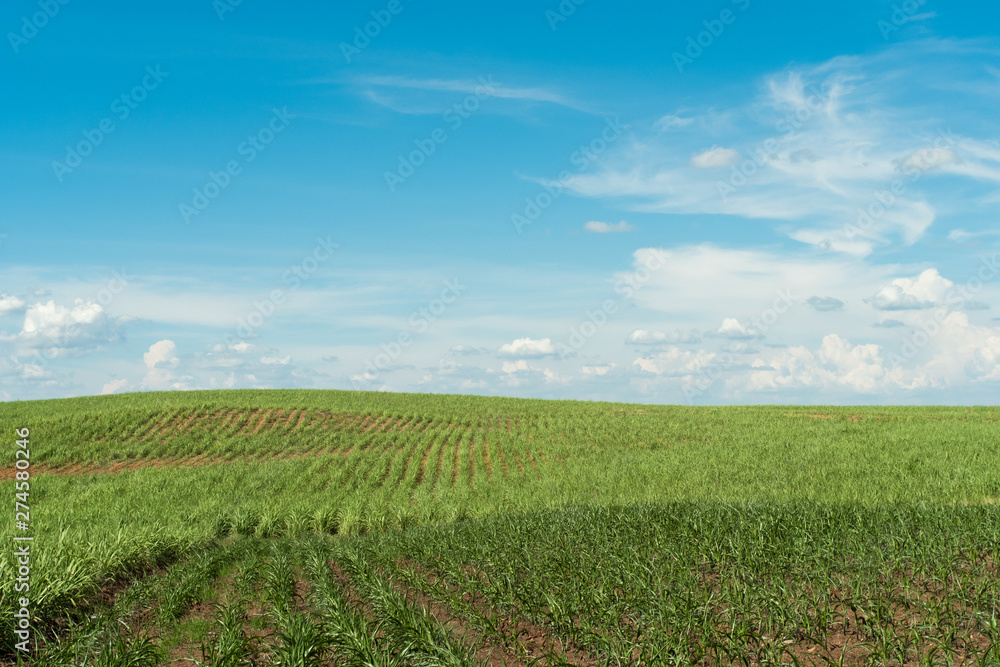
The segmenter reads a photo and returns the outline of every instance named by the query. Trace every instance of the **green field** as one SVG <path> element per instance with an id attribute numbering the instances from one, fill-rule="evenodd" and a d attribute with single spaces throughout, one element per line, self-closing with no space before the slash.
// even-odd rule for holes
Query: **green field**
<path id="1" fill-rule="evenodd" d="M 997 599 L 1000 595 L 1000 408 L 755 406 L 691 407 L 329 391 L 218 391 L 143 394 L 0 404 L 9 442 L 1 452 L 10 512 L 3 538 L 31 534 L 32 665 L 205 665 L 770 664 L 1000 664 Z M 1 658 L 14 660 L 17 561 L 10 547 L 0 561 Z M 30 531 L 15 530 L 17 428 L 30 428 Z"/>

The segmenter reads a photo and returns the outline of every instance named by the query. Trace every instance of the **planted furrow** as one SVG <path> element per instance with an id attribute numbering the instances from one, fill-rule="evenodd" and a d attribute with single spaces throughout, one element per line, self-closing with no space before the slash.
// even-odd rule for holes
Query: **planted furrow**
<path id="1" fill-rule="evenodd" d="M 490 446 L 487 437 L 484 435 L 482 439 L 482 453 L 487 481 L 491 479 L 493 470 L 492 461 L 490 455 Z"/>
<path id="2" fill-rule="evenodd" d="M 210 427 L 222 418 L 225 413 L 225 409 L 220 409 L 210 415 L 205 415 L 199 418 L 196 423 L 192 427 L 192 431 L 196 425 L 203 432 L 208 431 Z"/>
<path id="3" fill-rule="evenodd" d="M 540 467 L 534 455 L 531 451 L 526 452 L 529 463 L 534 471 L 535 471 L 539 478 L 541 478 Z"/>
<path id="4" fill-rule="evenodd" d="M 220 420 L 214 420 L 208 423 L 206 427 L 209 432 L 216 433 L 223 432 L 239 414 L 239 412 L 235 410 L 230 410 L 224 414 Z"/>
<path id="5" fill-rule="evenodd" d="M 462 446 L 462 439 L 461 435 L 457 435 L 456 437 L 452 463 L 450 486 L 454 488 L 458 479 L 460 464 L 460 457 Z"/>
<path id="6" fill-rule="evenodd" d="M 157 420 L 159 415 L 156 413 L 151 413 L 142 419 L 136 422 L 127 432 L 123 432 L 122 439 L 123 442 L 131 442 L 140 440 L 140 434 L 146 432 Z"/>
<path id="7" fill-rule="evenodd" d="M 525 471 L 522 459 L 518 452 L 515 450 L 513 454 L 518 471 L 519 475 L 523 476 Z"/>
<path id="8" fill-rule="evenodd" d="M 298 418 L 296 424 L 292 428 L 293 431 L 298 431 L 303 429 L 307 417 L 308 411 L 304 409 L 299 411 Z"/>
<path id="9" fill-rule="evenodd" d="M 436 441 L 433 437 L 432 439 L 426 441 L 419 466 L 412 485 L 414 490 L 422 483 L 426 474 L 427 466 L 428 462 L 435 447 Z"/>
<path id="10" fill-rule="evenodd" d="M 145 442 L 151 438 L 154 434 L 158 434 L 163 427 L 165 423 L 174 418 L 179 411 L 174 411 L 166 414 L 162 413 L 147 428 L 143 430 L 141 435 L 137 439 L 138 442 Z"/>
<path id="11" fill-rule="evenodd" d="M 476 460 L 475 455 L 475 435 L 469 435 L 468 456 L 468 483 L 471 489 L 475 487 Z"/>
<path id="12" fill-rule="evenodd" d="M 502 443 L 502 439 L 498 439 L 496 442 L 497 452 L 501 467 L 502 474 L 505 480 L 508 476 L 508 466 Z"/>
<path id="13" fill-rule="evenodd" d="M 178 411 L 178 413 L 165 424 L 161 427 L 157 435 L 161 441 L 172 434 L 178 431 L 181 425 L 189 422 L 194 416 L 194 412 L 184 411 Z"/>
<path id="14" fill-rule="evenodd" d="M 385 450 L 379 455 L 372 454 L 365 457 L 367 465 L 363 466 L 355 488 L 367 489 L 375 483 L 374 476 L 385 477 L 391 468 L 392 459 L 395 454 L 392 450 Z"/>
<path id="15" fill-rule="evenodd" d="M 368 415 L 357 414 L 353 414 L 345 417 L 341 420 L 337 422 L 336 426 L 343 426 L 345 430 L 362 430 L 362 426 L 368 418 Z"/>
<path id="16" fill-rule="evenodd" d="M 266 410 L 256 421 L 251 428 L 248 421 L 249 434 L 254 435 L 258 433 L 263 428 L 265 424 L 272 420 L 276 411 L 272 410 Z"/>
<path id="17" fill-rule="evenodd" d="M 393 430 L 394 426 L 402 421 L 402 418 L 395 418 L 391 416 L 387 416 L 380 424 L 375 431 L 381 434 L 388 434 Z"/>
<path id="18" fill-rule="evenodd" d="M 383 488 L 389 481 L 393 469 L 399 467 L 397 460 L 403 456 L 403 448 L 395 448 L 391 447 L 386 449 L 388 455 L 385 469 L 378 482 L 374 488 Z"/>
<path id="19" fill-rule="evenodd" d="M 447 445 L 447 437 L 440 437 L 440 444 L 438 448 L 438 452 L 434 475 L 431 485 L 432 491 L 436 492 L 442 473 L 444 466 L 444 458 Z"/>
<path id="20" fill-rule="evenodd" d="M 250 411 L 244 411 L 237 415 L 230 423 L 228 427 L 224 432 L 226 436 L 242 435 L 255 422 L 262 410 L 258 409 Z"/>
<path id="21" fill-rule="evenodd" d="M 407 448 L 407 455 L 403 467 L 395 481 L 394 488 L 398 487 L 403 484 L 403 482 L 411 468 L 411 464 L 415 454 L 420 444 L 419 440 L 416 438 L 412 438 L 412 443 Z"/>

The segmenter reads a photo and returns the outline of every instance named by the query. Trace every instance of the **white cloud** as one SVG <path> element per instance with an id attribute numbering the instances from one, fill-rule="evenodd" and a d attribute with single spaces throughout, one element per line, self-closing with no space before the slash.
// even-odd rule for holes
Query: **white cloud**
<path id="1" fill-rule="evenodd" d="M 620 198 L 624 210 L 678 214 L 715 214 L 765 220 L 790 238 L 823 250 L 863 256 L 898 240 L 909 246 L 919 241 L 934 222 L 940 205 L 959 210 L 975 205 L 975 194 L 959 196 L 937 176 L 950 174 L 990 185 L 1000 182 L 1000 156 L 994 141 L 954 134 L 939 119 L 956 116 L 957 95 L 941 94 L 940 82 L 959 80 L 982 98 L 996 86 L 982 84 L 983 68 L 970 68 L 960 51 L 975 51 L 975 46 L 927 41 L 916 44 L 899 44 L 877 54 L 836 58 L 816 66 L 788 68 L 763 79 L 759 95 L 733 107 L 731 127 L 710 129 L 697 124 L 683 133 L 662 133 L 673 121 L 658 122 L 644 137 L 636 127 L 634 141 L 615 146 L 593 170 L 576 174 L 561 184 L 582 197 Z M 725 146 L 703 150 L 706 140 L 716 140 Z M 932 50 L 934 58 L 922 57 Z"/>
<path id="2" fill-rule="evenodd" d="M 733 166 L 740 156 L 736 150 L 717 147 L 714 147 L 698 154 L 693 155 L 690 160 L 690 166 L 700 169 L 707 169 Z"/>
<path id="3" fill-rule="evenodd" d="M 665 350 L 656 354 L 637 358 L 632 363 L 642 371 L 651 375 L 682 376 L 696 373 L 712 365 L 719 355 L 705 350 L 683 350 L 675 346 L 671 346 Z"/>
<path id="4" fill-rule="evenodd" d="M 583 376 L 605 376 L 617 367 L 617 365 L 613 363 L 609 364 L 601 365 L 587 365 L 581 366 L 580 370 Z"/>
<path id="5" fill-rule="evenodd" d="M 501 81 L 496 81 L 490 76 L 474 80 L 444 79 L 423 79 L 400 76 L 379 76 L 360 79 L 360 84 L 382 88 L 474 94 L 482 98 L 488 97 L 555 104 L 578 110 L 588 111 L 582 105 L 556 91 L 540 87 L 516 87 L 507 85 Z M 385 99 L 369 90 L 364 95 L 375 102 L 404 113 L 440 113 L 440 106 L 436 107 L 429 105 L 409 106 Z"/>
<path id="6" fill-rule="evenodd" d="M 533 370 L 537 370 L 530 366 L 527 361 L 522 359 L 517 361 L 511 362 L 506 361 L 502 362 L 501 367 L 502 372 L 509 374 Z"/>
<path id="7" fill-rule="evenodd" d="M 684 331 L 676 330 L 668 332 L 658 331 L 653 331 L 642 329 L 635 329 L 626 336 L 625 342 L 634 345 L 651 345 L 669 343 L 697 343 L 701 342 L 701 337 L 694 331 Z"/>
<path id="8" fill-rule="evenodd" d="M 871 304 L 878 310 L 888 310 L 925 309 L 944 303 L 946 296 L 954 286 L 953 282 L 941 276 L 936 269 L 931 268 L 924 271 L 914 279 L 906 278 L 898 278 L 880 289 L 870 300 Z"/>
<path id="9" fill-rule="evenodd" d="M 147 369 L 146 373 L 141 382 L 142 387 L 149 390 L 186 389 L 188 385 L 185 378 L 178 378 L 173 370 L 178 367 L 180 359 L 175 355 L 177 347 L 173 341 L 164 339 L 152 344 L 143 355 L 143 361 Z"/>
<path id="10" fill-rule="evenodd" d="M 147 352 L 143 354 L 143 360 L 146 367 L 150 369 L 159 368 L 176 368 L 179 362 L 179 358 L 175 356 L 176 346 L 174 342 L 170 340 L 162 340 L 152 344 Z"/>
<path id="11" fill-rule="evenodd" d="M 589 221 L 584 226 L 585 230 L 597 233 L 602 233 L 625 232 L 632 231 L 634 228 L 625 221 L 623 220 L 618 223 L 614 224 L 598 221 Z"/>
<path id="12" fill-rule="evenodd" d="M 265 365 L 288 365 L 291 360 L 291 355 L 287 355 L 281 358 L 277 357 L 261 357 L 260 362 Z"/>
<path id="13" fill-rule="evenodd" d="M 550 338 L 534 339 L 526 337 L 517 339 L 510 343 L 502 345 L 497 351 L 497 356 L 528 358 L 534 358 L 548 356 L 556 354 L 556 350 Z"/>
<path id="14" fill-rule="evenodd" d="M 99 304 L 77 299 L 72 308 L 57 304 L 54 300 L 29 306 L 26 311 L 22 329 L 16 338 L 20 345 L 31 350 L 47 350 L 51 356 L 62 356 L 66 354 L 78 354 L 102 349 L 105 344 L 121 342 L 125 337 L 123 322 L 128 318 L 111 318 Z"/>
<path id="15" fill-rule="evenodd" d="M 128 383 L 128 379 L 116 379 L 103 385 L 100 393 L 103 395 L 113 394 L 127 387 Z"/>
<path id="16" fill-rule="evenodd" d="M 695 118 L 689 117 L 682 117 L 675 115 L 668 114 L 663 116 L 656 121 L 654 125 L 659 128 L 665 130 L 678 127 L 685 127 L 695 122 Z"/>
<path id="17" fill-rule="evenodd" d="M 736 340 L 746 340 L 760 338 L 763 336 L 758 331 L 745 325 L 735 318 L 725 318 L 719 328 L 715 330 L 714 335 L 719 337 Z"/>
<path id="18" fill-rule="evenodd" d="M 0 314 L 4 314 L 9 312 L 21 310 L 25 305 L 23 301 L 17 297 L 4 294 L 0 294 Z"/>

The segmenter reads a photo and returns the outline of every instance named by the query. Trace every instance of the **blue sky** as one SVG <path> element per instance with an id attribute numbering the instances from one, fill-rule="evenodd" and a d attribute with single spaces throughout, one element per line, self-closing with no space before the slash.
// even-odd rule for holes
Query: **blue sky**
<path id="1" fill-rule="evenodd" d="M 883 2 L 803 3 L 730 0 L 694 4 L 573 2 L 432 3 L 401 1 L 286 4 L 231 0 L 140 3 L 16 0 L 0 9 L 4 39 L 0 152 L 0 398 L 10 400 L 177 388 L 252 387 L 347 388 L 673 403 L 995 403 L 1000 379 L 1000 270 L 998 258 L 1000 47 L 994 3 Z"/>

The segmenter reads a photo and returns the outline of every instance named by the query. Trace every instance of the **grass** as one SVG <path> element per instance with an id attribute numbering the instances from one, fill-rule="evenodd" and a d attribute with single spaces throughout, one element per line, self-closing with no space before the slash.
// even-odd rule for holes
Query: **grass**
<path id="1" fill-rule="evenodd" d="M 197 628 L 198 653 L 212 664 L 246 664 L 257 653 L 278 664 L 320 664 L 334 656 L 348 664 L 482 664 L 487 648 L 516 661 L 530 655 L 611 664 L 810 664 L 862 664 L 995 663 L 997 559 L 1000 459 L 996 454 L 999 408 L 741 406 L 710 408 L 325 391 L 222 391 L 146 394 L 1 404 L 5 424 L 31 428 L 32 613 L 50 665 L 62 665 L 59 649 L 88 665 L 100 655 L 165 650 L 171 628 Z M 222 600 L 211 623 L 185 619 L 195 601 L 207 601 L 233 567 L 242 572 L 240 600 Z M 100 623 L 83 623 L 100 591 L 135 579 L 132 607 L 100 611 Z M 8 552 L 0 560 L 0 634 L 9 642 L 15 562 Z M 155 609 L 144 617 L 156 637 L 150 645 L 133 625 L 137 608 Z M 460 635 L 430 611 L 437 604 L 470 634 Z M 334 561 L 343 580 L 323 576 L 322 558 Z M 14 443 L 0 457 L 13 473 Z M 526 641 L 518 624 L 546 640 Z M 0 531 L 10 544 L 12 524 Z M 12 474 L 3 482 L 14 495 Z"/>

